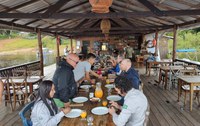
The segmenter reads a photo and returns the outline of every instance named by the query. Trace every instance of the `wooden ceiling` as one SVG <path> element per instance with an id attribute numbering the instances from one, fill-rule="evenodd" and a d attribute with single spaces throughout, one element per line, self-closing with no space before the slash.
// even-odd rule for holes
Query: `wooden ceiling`
<path id="1" fill-rule="evenodd" d="M 56 34 L 68 37 L 99 37 L 103 36 L 101 31 L 100 26 L 101 19 L 106 18 L 110 18 L 111 25 L 110 36 L 136 36 L 144 34 L 152 33 L 156 31 L 168 29 L 173 28 L 175 24 L 179 27 L 194 26 L 199 26 L 200 22 L 200 0 L 113 0 L 113 3 L 110 8 L 110 12 L 105 14 L 98 14 L 91 11 L 91 6 L 88 0 L 0 0 L 0 28 L 5 28 L 22 30 L 35 31 L 38 29 L 45 33 L 52 34 Z"/>

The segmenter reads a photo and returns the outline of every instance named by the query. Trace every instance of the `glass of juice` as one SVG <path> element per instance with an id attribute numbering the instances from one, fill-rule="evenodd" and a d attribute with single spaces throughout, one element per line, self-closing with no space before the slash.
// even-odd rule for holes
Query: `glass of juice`
<path id="1" fill-rule="evenodd" d="M 87 113 L 86 110 L 82 110 L 81 114 L 80 117 L 81 115 L 81 120 L 86 120 Z"/>
<path id="2" fill-rule="evenodd" d="M 108 103 L 107 100 L 103 100 L 102 103 L 103 106 L 107 106 Z"/>

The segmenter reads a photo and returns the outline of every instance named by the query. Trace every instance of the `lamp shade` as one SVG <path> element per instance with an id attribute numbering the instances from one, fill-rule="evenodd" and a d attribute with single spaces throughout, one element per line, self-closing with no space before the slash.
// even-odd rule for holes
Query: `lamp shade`
<path id="1" fill-rule="evenodd" d="M 112 4 L 113 0 L 89 0 L 90 3 L 92 7 L 92 11 L 96 13 L 108 13 L 109 12 L 109 8 Z"/>
<path id="2" fill-rule="evenodd" d="M 102 19 L 100 26 L 100 27 L 102 31 L 102 33 L 107 34 L 109 34 L 109 31 L 111 28 L 110 20 L 108 19 Z"/>

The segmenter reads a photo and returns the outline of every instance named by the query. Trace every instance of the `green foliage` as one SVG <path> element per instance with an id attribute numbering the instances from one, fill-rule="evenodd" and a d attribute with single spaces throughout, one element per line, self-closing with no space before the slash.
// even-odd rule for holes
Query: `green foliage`
<path id="1" fill-rule="evenodd" d="M 0 30 L 0 40 L 5 39 L 9 39 L 7 38 L 11 39 L 9 38 L 15 38 L 19 36 L 19 32 L 14 30 Z"/>
<path id="2" fill-rule="evenodd" d="M 178 31 L 177 44 L 177 49 L 187 49 L 191 48 L 196 49 L 199 54 L 200 52 L 200 32 L 198 32 L 198 28 L 195 32 L 195 30 L 188 30 Z M 169 51 L 172 52 L 173 46 L 173 40 L 169 40 L 168 43 L 169 41 Z M 185 53 L 177 53 L 178 58 L 187 58 Z M 189 53 L 189 54 L 191 58 L 191 60 L 196 60 L 195 55 L 197 54 L 193 53 Z M 168 33 L 167 35 L 173 36 L 173 33 Z M 200 57 L 198 54 L 197 57 L 198 55 L 198 59 L 200 62 Z"/>

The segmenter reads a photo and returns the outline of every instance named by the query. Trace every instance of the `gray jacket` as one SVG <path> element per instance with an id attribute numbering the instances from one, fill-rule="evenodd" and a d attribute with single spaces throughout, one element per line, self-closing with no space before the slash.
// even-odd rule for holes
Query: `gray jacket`
<path id="1" fill-rule="evenodd" d="M 33 124 L 33 126 L 57 126 L 57 125 L 61 120 L 64 115 L 65 115 L 62 111 L 53 116 L 51 116 L 49 111 L 45 104 L 44 105 L 43 101 L 38 101 L 40 102 L 36 102 L 31 113 L 31 120 Z"/>
<path id="2" fill-rule="evenodd" d="M 125 101 L 123 106 L 122 109 L 121 113 L 119 115 L 115 114 L 113 114 L 113 119 L 114 123 L 118 126 L 143 126 L 143 125 L 145 118 L 145 114 L 147 109 L 148 103 L 146 97 L 143 93 L 138 90 L 134 89 L 132 89 L 126 94 L 125 99 Z"/>

